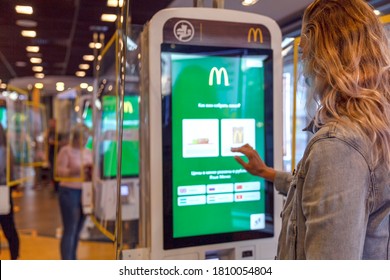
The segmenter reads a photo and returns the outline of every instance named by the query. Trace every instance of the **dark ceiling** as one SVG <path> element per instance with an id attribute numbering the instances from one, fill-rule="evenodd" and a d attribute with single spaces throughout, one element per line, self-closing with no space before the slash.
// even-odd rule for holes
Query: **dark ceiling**
<path id="1" fill-rule="evenodd" d="M 61 75 L 74 76 L 76 71 L 80 70 L 78 65 L 85 63 L 82 55 L 93 54 L 93 50 L 88 46 L 93 39 L 93 30 L 104 30 L 105 43 L 111 38 L 115 29 L 115 23 L 104 22 L 99 19 L 103 13 L 118 14 L 118 8 L 107 6 L 107 0 L 0 0 L 0 80 L 6 82 L 10 79 L 27 76 L 34 76 L 35 72 L 31 69 L 35 65 L 30 62 L 30 58 L 33 54 L 27 52 L 26 46 L 39 46 L 39 53 L 34 55 L 42 58 L 42 63 L 36 64 L 43 67 L 44 76 L 55 75 Z M 143 25 L 159 10 L 167 6 L 172 0 L 132 0 L 129 7 L 132 23 Z M 15 5 L 25 5 L 33 7 L 33 15 L 18 14 L 15 10 Z M 29 28 L 23 27 L 16 23 L 21 20 L 31 20 L 37 23 L 36 27 Z M 29 38 L 23 37 L 20 32 L 25 29 L 36 30 L 36 38 Z M 86 76 L 92 76 L 92 66 L 86 72 Z"/>
<path id="2" fill-rule="evenodd" d="M 99 19 L 103 13 L 118 14 L 119 8 L 107 7 L 107 0 L 0 0 L 0 80 L 7 83 L 10 79 L 25 77 L 34 77 L 35 72 L 31 69 L 35 64 L 43 67 L 44 76 L 74 76 L 80 64 L 85 63 L 82 56 L 94 53 L 89 44 L 93 39 L 93 31 L 104 29 L 105 40 L 106 44 L 113 34 L 116 27 L 114 23 L 103 22 Z M 143 25 L 158 11 L 177 1 L 169 0 L 130 0 L 129 11 L 131 18 L 131 23 L 138 25 Z M 289 35 L 294 30 L 299 32 L 302 9 L 278 21 L 284 33 Z M 385 13 L 390 13 L 390 0 L 369 0 L 368 2 Z M 42 63 L 32 64 L 30 60 L 31 53 L 27 53 L 26 46 L 39 46 L 39 53 L 34 55 L 42 58 Z M 33 7 L 33 15 L 17 14 L 15 10 L 15 5 L 28 5 Z M 36 22 L 36 26 L 31 28 L 25 28 L 16 23 L 21 20 L 32 20 Z M 23 29 L 35 30 L 38 35 L 34 38 L 22 37 L 21 33 Z M 86 72 L 86 77 L 93 77 L 91 61 L 90 68 Z M 194 0 L 185 0 L 184 4 L 192 6 Z M 286 4 L 293 5 L 295 0 L 287 0 Z M 228 3 L 234 0 L 224 0 Z M 261 13 L 266 11 L 257 11 Z"/>

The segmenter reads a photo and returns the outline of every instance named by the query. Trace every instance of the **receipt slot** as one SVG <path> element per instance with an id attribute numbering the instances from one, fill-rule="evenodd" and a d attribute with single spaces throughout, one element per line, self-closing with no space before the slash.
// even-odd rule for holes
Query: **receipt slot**
<path id="1" fill-rule="evenodd" d="M 271 183 L 249 174 L 235 160 L 231 148 L 248 143 L 256 149 L 268 165 L 282 169 L 282 88 L 281 31 L 274 21 L 264 16 L 228 10 L 205 8 L 181 8 L 163 10 L 155 15 L 145 29 L 142 36 L 141 121 L 140 139 L 141 147 L 141 197 L 151 197 L 143 200 L 145 243 L 148 259 L 273 259 L 276 254 L 277 236 L 280 229 L 279 215 L 281 208 L 281 198 L 276 195 Z"/>

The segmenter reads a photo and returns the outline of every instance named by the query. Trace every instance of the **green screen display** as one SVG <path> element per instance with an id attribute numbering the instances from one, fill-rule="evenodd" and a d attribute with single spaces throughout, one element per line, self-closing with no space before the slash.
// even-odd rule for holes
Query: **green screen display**
<path id="1" fill-rule="evenodd" d="M 230 152 L 231 147 L 238 147 L 248 143 L 257 150 L 263 159 L 271 160 L 266 148 L 271 143 L 272 133 L 272 112 L 272 99 L 268 92 L 272 84 L 266 89 L 267 76 L 271 62 L 271 52 L 267 50 L 250 51 L 243 49 L 215 49 L 207 51 L 180 50 L 170 49 L 162 53 L 163 69 L 163 81 L 171 81 L 171 91 L 168 99 L 170 104 L 171 126 L 165 124 L 167 133 L 171 135 L 171 139 L 165 135 L 164 146 L 171 146 L 171 154 L 165 158 L 164 163 L 169 157 L 171 164 L 171 178 L 164 179 L 164 187 L 169 188 L 171 197 L 166 200 L 172 211 L 169 215 L 172 227 L 168 231 L 174 239 L 252 231 L 268 231 L 268 203 L 271 198 L 267 193 L 267 186 L 265 181 L 246 172 L 234 159 L 235 153 Z"/>
<path id="2" fill-rule="evenodd" d="M 84 106 L 83 114 L 82 115 L 83 123 L 90 129 L 94 128 L 93 127 L 93 109 L 89 106 Z M 93 138 L 94 137 L 90 136 L 86 144 L 86 148 L 92 150 L 93 148 Z"/>
<path id="3" fill-rule="evenodd" d="M 138 131 L 139 125 L 139 96 L 124 96 L 124 103 L 123 130 L 122 152 L 121 171 L 122 177 L 131 177 L 138 176 L 139 172 L 139 135 Z M 115 96 L 104 96 L 102 99 L 102 112 L 101 131 L 103 139 L 101 146 L 101 150 L 103 155 L 101 164 L 102 168 L 102 178 L 114 178 L 117 174 L 117 143 L 116 139 L 117 121 L 117 115 L 116 104 L 117 100 Z"/>
<path id="4" fill-rule="evenodd" d="M 5 130 L 7 127 L 7 111 L 6 107 L 0 107 L 0 123 Z"/>

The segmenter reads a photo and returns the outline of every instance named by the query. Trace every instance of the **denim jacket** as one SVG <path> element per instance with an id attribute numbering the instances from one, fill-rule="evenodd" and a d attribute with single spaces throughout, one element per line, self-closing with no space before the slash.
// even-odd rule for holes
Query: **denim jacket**
<path id="1" fill-rule="evenodd" d="M 308 144 L 304 154 L 293 175 L 285 172 L 277 172 L 274 183 L 277 190 L 287 196 L 281 215 L 282 219 L 282 225 L 278 247 L 277 259 L 390 259 L 390 174 L 383 164 L 374 168 L 370 156 L 370 144 L 338 123 L 331 123 L 318 130 Z"/>

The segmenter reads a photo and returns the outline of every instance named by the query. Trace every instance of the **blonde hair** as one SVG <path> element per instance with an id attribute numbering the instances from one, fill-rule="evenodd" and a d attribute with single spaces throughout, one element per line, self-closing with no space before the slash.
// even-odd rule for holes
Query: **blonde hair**
<path id="1" fill-rule="evenodd" d="M 70 138 L 70 143 L 75 146 L 79 145 L 81 148 L 82 142 L 82 141 L 86 141 L 90 135 L 90 131 L 88 127 L 84 124 L 77 124 L 72 128 Z"/>
<path id="2" fill-rule="evenodd" d="M 316 125 L 322 125 L 334 121 L 342 122 L 368 139 L 372 144 L 373 162 L 375 166 L 382 161 L 390 168 L 390 53 L 389 42 L 384 28 L 370 6 L 362 0 L 316 0 L 306 9 L 303 17 L 302 36 L 305 36 L 307 54 L 304 60 L 304 75 L 312 81 L 314 97 L 320 105 L 316 113 Z"/>

